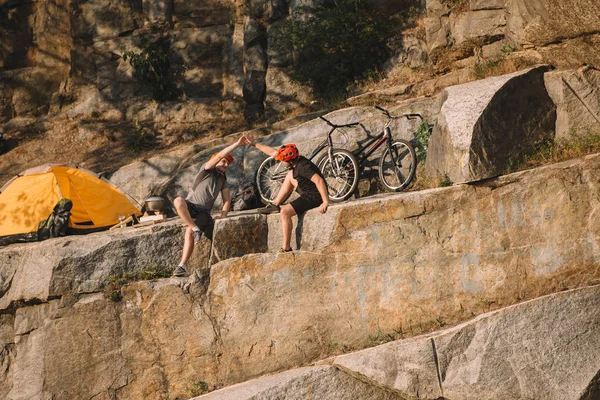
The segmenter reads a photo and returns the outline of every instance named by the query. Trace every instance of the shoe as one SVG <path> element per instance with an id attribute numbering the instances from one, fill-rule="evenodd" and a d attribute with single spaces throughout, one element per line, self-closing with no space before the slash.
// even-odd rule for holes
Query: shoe
<path id="1" fill-rule="evenodd" d="M 202 238 L 204 234 L 204 232 L 199 230 L 197 231 L 193 231 L 194 243 L 198 243 Z"/>
<path id="2" fill-rule="evenodd" d="M 178 265 L 175 269 L 173 273 L 173 276 L 178 277 L 183 277 L 187 275 L 187 272 L 184 266 L 182 265 Z"/>
<path id="3" fill-rule="evenodd" d="M 292 249 L 291 248 L 287 250 L 283 248 L 280 248 L 278 252 L 279 253 L 285 253 L 292 252 Z"/>
<path id="4" fill-rule="evenodd" d="M 280 207 L 272 203 L 269 203 L 268 205 L 262 208 L 260 208 L 257 210 L 259 214 L 268 214 L 275 213 L 280 211 Z"/>

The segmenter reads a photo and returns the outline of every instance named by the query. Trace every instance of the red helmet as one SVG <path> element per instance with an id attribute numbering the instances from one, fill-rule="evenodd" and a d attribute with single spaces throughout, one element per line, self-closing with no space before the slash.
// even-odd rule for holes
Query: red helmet
<path id="1" fill-rule="evenodd" d="M 230 164 L 232 164 L 234 162 L 234 158 L 229 154 L 228 154 L 224 157 L 228 162 Z M 212 159 L 218 156 L 218 153 L 215 153 L 209 158 Z"/>
<path id="2" fill-rule="evenodd" d="M 299 152 L 295 144 L 284 144 L 279 148 L 277 154 L 273 157 L 277 160 L 285 162 L 288 162 L 295 159 L 299 156 Z"/>

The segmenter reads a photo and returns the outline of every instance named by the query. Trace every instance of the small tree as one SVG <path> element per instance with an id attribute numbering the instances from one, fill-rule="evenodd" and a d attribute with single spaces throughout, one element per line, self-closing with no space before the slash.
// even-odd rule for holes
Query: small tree
<path id="1" fill-rule="evenodd" d="M 173 100 L 179 97 L 180 91 L 177 84 L 179 72 L 176 68 L 173 68 L 171 61 L 173 57 L 170 40 L 164 36 L 155 41 L 150 41 L 147 37 L 143 37 L 141 41 L 141 47 L 142 51 L 139 54 L 132 51 L 127 51 L 123 53 L 123 59 L 128 62 L 134 69 L 133 74 L 136 79 L 147 86 L 153 99 L 159 101 Z"/>
<path id="2" fill-rule="evenodd" d="M 335 0 L 313 8 L 301 7 L 294 14 L 288 25 L 286 32 L 296 52 L 296 61 L 292 78 L 302 83 L 309 84 L 318 95 L 328 97 L 347 92 L 347 86 L 354 81 L 365 77 L 369 72 L 377 70 L 389 55 L 386 39 L 389 31 L 386 24 L 375 19 L 365 6 L 363 0 Z"/>

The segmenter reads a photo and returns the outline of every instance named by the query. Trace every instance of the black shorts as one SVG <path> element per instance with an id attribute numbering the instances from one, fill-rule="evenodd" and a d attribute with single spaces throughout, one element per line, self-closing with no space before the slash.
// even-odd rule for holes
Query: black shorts
<path id="1" fill-rule="evenodd" d="M 198 227 L 205 233 L 206 237 L 212 240 L 212 238 L 214 227 L 214 221 L 209 212 L 189 201 L 185 200 L 190 215 L 195 222 Z"/>
<path id="2" fill-rule="evenodd" d="M 300 197 L 294 200 L 290 204 L 298 215 L 299 215 L 309 210 L 321 206 L 322 202 L 321 198 L 308 197 L 301 195 Z"/>

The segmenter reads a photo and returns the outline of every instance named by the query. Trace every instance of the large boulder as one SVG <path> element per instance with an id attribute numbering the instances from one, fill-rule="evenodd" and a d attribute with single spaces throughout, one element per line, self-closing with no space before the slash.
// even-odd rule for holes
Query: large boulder
<path id="1" fill-rule="evenodd" d="M 504 35 L 506 20 L 504 10 L 500 9 L 484 9 L 457 15 L 458 16 L 451 15 L 449 21 L 453 39 L 453 45 L 460 48 L 464 44 L 471 47 L 476 43 L 481 45 L 488 42 L 492 42 L 501 39 Z"/>
<path id="2" fill-rule="evenodd" d="M 438 175 L 446 175 L 454 182 L 464 182 L 488 178 L 503 173 L 512 160 L 531 150 L 534 143 L 544 138 L 552 138 L 554 134 L 555 107 L 544 86 L 544 73 L 549 69 L 545 65 L 510 74 L 491 78 L 447 88 L 442 95 L 442 103 L 437 125 L 435 126 L 428 151 L 427 170 Z"/>
<path id="3" fill-rule="evenodd" d="M 557 108 L 556 129 L 556 139 L 570 139 L 584 136 L 588 133 L 600 130 L 600 70 L 587 66 L 577 70 L 555 71 L 546 73 L 544 78 L 548 92 Z"/>

